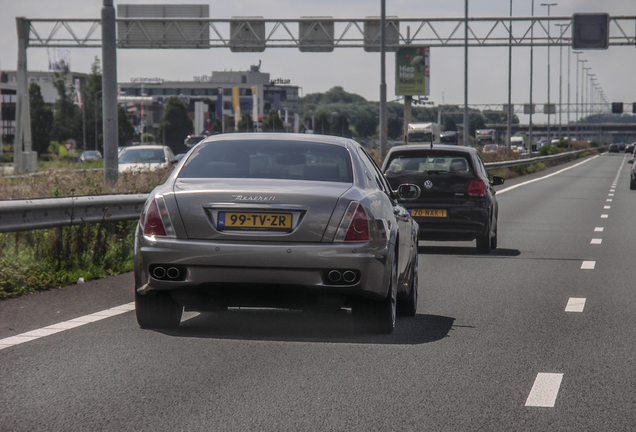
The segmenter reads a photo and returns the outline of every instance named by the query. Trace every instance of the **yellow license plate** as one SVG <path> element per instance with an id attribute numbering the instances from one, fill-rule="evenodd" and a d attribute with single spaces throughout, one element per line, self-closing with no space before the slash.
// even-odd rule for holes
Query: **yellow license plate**
<path id="1" fill-rule="evenodd" d="M 445 209 L 411 209 L 411 215 L 414 217 L 447 217 L 447 210 Z"/>
<path id="2" fill-rule="evenodd" d="M 241 212 L 219 212 L 218 217 L 218 227 L 222 229 L 238 229 L 257 230 L 261 229 L 266 230 L 291 230 L 292 226 L 292 215 L 289 213 L 263 213 Z"/>

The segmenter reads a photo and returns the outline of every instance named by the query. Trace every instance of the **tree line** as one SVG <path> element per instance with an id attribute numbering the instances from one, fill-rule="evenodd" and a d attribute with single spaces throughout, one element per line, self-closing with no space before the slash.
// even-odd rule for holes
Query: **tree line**
<path id="1" fill-rule="evenodd" d="M 36 82 L 29 85 L 29 95 L 33 151 L 41 155 L 51 151 L 53 142 L 60 144 L 70 139 L 80 144 L 78 149 L 83 150 L 95 149 L 103 152 L 102 75 L 99 61 L 96 57 L 85 85 L 81 92 L 82 105 L 81 109 L 75 101 L 76 88 L 67 85 L 67 73 L 63 71 L 54 73 L 52 82 L 58 94 L 58 98 L 52 106 L 47 106 L 42 96 L 40 87 Z M 178 97 L 172 97 L 167 100 L 165 109 L 159 124 L 158 138 L 178 153 L 184 149 L 183 139 L 193 132 L 193 121 L 189 118 L 186 105 Z M 141 130 L 136 128 L 128 117 L 125 108 L 118 104 L 118 146 L 125 146 L 132 141 L 142 141 Z M 143 141 L 152 142 L 157 139 L 150 134 L 145 134 Z"/>

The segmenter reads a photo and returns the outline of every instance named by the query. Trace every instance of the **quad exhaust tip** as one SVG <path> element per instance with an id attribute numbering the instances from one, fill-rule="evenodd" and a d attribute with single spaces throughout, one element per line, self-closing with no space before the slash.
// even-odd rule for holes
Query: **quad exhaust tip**
<path id="1" fill-rule="evenodd" d="M 328 278 L 329 282 L 334 283 L 343 282 L 347 284 L 352 284 L 356 282 L 358 278 L 357 272 L 350 270 L 341 271 L 339 270 L 331 270 L 328 274 Z"/>
<path id="2" fill-rule="evenodd" d="M 153 277 L 157 279 L 164 280 L 168 279 L 173 280 L 180 279 L 182 275 L 182 271 L 178 268 L 173 266 L 167 268 L 163 266 L 159 265 L 153 268 L 151 272 Z"/>

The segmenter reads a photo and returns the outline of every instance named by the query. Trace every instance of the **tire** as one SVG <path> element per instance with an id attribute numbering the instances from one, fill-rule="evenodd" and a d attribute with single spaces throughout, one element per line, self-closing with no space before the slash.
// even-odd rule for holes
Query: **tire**
<path id="1" fill-rule="evenodd" d="M 416 315 L 417 310 L 418 288 L 419 283 L 418 274 L 418 260 L 419 254 L 416 250 L 416 254 L 410 282 L 410 289 L 409 293 L 405 298 L 400 300 L 397 304 L 397 311 L 400 316 L 404 316 L 411 317 Z"/>
<path id="2" fill-rule="evenodd" d="M 392 265 L 389 292 L 386 299 L 380 301 L 376 301 L 365 299 L 359 299 L 353 306 L 352 310 L 355 329 L 360 332 L 367 333 L 391 334 L 395 327 L 397 311 L 397 263 L 394 261 Z"/>
<path id="3" fill-rule="evenodd" d="M 494 234 L 491 238 L 490 241 L 491 250 L 495 250 L 497 248 L 498 244 L 498 238 L 497 229 L 495 229 Z"/>
<path id="4" fill-rule="evenodd" d="M 143 328 L 166 329 L 174 328 L 178 327 L 182 316 L 183 308 L 174 301 L 168 292 L 159 292 L 142 295 L 135 291 L 135 308 L 138 324 Z"/>
<path id="5" fill-rule="evenodd" d="M 630 190 L 636 190 L 636 180 L 630 180 Z"/>
<path id="6" fill-rule="evenodd" d="M 486 233 L 482 235 L 478 235 L 476 239 L 476 249 L 478 253 L 483 254 L 489 254 L 491 251 L 491 239 L 490 232 L 491 234 L 490 222 L 489 224 L 486 230 Z M 490 221 L 490 216 L 488 220 Z"/>

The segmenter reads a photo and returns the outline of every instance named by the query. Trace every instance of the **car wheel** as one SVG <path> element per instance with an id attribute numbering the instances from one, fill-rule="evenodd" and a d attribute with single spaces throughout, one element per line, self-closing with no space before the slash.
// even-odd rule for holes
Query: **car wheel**
<path id="1" fill-rule="evenodd" d="M 416 250 L 416 255 L 414 260 L 414 264 L 412 272 L 410 287 L 410 291 L 406 298 L 402 299 L 397 305 L 398 308 L 397 311 L 400 316 L 414 316 L 417 311 L 418 287 L 419 283 L 418 276 L 418 258 L 419 254 Z"/>
<path id="2" fill-rule="evenodd" d="M 497 248 L 498 242 L 497 227 L 494 231 L 494 233 L 490 240 L 490 244 L 491 250 L 493 250 Z"/>
<path id="3" fill-rule="evenodd" d="M 365 299 L 361 299 L 356 302 L 352 309 L 354 324 L 357 331 L 362 332 L 368 332 L 384 334 L 389 334 L 393 332 L 395 326 L 397 311 L 397 264 L 394 260 L 392 267 L 390 281 L 389 292 L 386 299 L 380 301 L 376 301 Z"/>
<path id="4" fill-rule="evenodd" d="M 143 328 L 160 328 L 165 329 L 178 327 L 182 316 L 183 307 L 173 300 L 168 292 L 149 293 L 144 295 L 135 292 L 135 307 L 138 324 Z"/>
<path id="5" fill-rule="evenodd" d="M 484 235 L 481 235 L 477 237 L 476 242 L 476 248 L 478 253 L 483 254 L 489 254 L 491 251 L 491 245 L 489 233 Z"/>
<path id="6" fill-rule="evenodd" d="M 636 180 L 630 180 L 630 190 L 636 190 Z"/>

